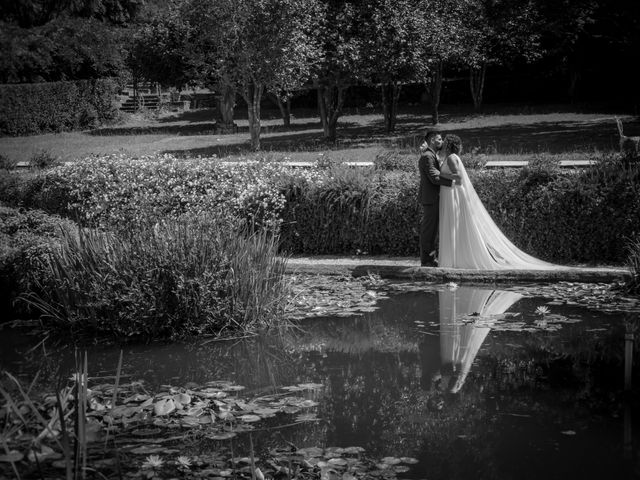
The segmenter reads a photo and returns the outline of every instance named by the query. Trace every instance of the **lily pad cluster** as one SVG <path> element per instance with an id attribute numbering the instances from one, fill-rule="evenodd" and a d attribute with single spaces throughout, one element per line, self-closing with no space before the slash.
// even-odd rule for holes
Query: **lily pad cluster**
<path id="1" fill-rule="evenodd" d="M 405 472 L 418 461 L 410 457 L 387 457 L 377 460 L 366 458 L 363 447 L 297 448 L 292 445 L 271 449 L 267 455 L 254 456 L 253 445 L 250 452 L 234 451 L 231 443 L 235 437 L 260 432 L 262 420 L 274 418 L 276 426 L 318 421 L 316 409 L 318 402 L 313 399 L 324 385 L 316 383 L 303 383 L 282 387 L 276 393 L 248 399 L 240 396 L 245 387 L 226 381 L 212 381 L 202 385 L 191 384 L 184 387 L 168 386 L 158 393 L 147 393 L 140 381 L 120 386 L 116 392 L 117 404 L 112 404 L 115 386 L 111 384 L 96 384 L 86 390 L 86 413 L 88 464 L 93 471 L 100 472 L 102 478 L 124 475 L 128 478 L 205 478 L 288 479 L 351 480 L 365 478 L 395 479 L 397 474 Z M 18 472 L 28 475 L 36 471 L 60 476 L 73 459 L 63 454 L 58 447 L 64 430 L 73 436 L 74 428 L 71 421 L 77 408 L 74 389 L 66 386 L 61 393 L 65 407 L 66 424 L 61 426 L 56 395 L 48 395 L 22 402 L 7 393 L 1 413 L 5 421 L 4 452 L 0 457 L 0 476 Z M 211 454 L 189 455 L 187 444 L 213 441 Z M 29 421 L 30 416 L 40 416 L 48 426 L 43 429 L 38 421 Z M 236 456 L 243 453 L 251 456 Z"/>
<path id="2" fill-rule="evenodd" d="M 264 419 L 284 415 L 287 424 L 315 421 L 319 420 L 315 409 L 318 403 L 310 397 L 324 386 L 316 383 L 304 383 L 282 388 L 281 392 L 248 400 L 238 396 L 245 387 L 226 381 L 212 381 L 200 386 L 193 384 L 182 387 L 169 386 L 163 391 L 153 394 L 147 393 L 140 382 L 120 386 L 116 393 L 117 403 L 113 404 L 115 386 L 111 384 L 98 384 L 86 389 L 86 413 L 84 417 L 84 437 L 88 444 L 114 441 L 119 452 L 134 455 L 148 455 L 169 452 L 162 444 L 183 438 L 186 431 L 196 432 L 200 437 L 212 440 L 228 440 L 243 432 L 255 430 L 256 424 Z M 74 431 L 74 420 L 78 411 L 75 389 L 66 386 L 58 395 L 47 394 L 36 400 L 27 397 L 13 396 L 4 390 L 5 402 L 0 409 L 0 416 L 3 420 L 5 450 L 0 457 L 0 464 L 35 463 L 60 460 L 63 456 L 61 442 L 64 434 Z M 61 425 L 57 398 L 61 398 L 65 420 Z M 170 448 L 169 453 L 178 453 Z"/>
<path id="3" fill-rule="evenodd" d="M 295 274 L 288 276 L 292 286 L 292 293 L 286 311 L 286 317 L 291 320 L 327 316 L 336 316 L 343 317 L 361 315 L 378 309 L 377 302 L 382 299 L 388 298 L 388 294 L 381 288 L 385 282 L 373 277 L 367 277 L 357 278 L 346 275 L 337 275 L 333 276 L 304 274 Z"/>

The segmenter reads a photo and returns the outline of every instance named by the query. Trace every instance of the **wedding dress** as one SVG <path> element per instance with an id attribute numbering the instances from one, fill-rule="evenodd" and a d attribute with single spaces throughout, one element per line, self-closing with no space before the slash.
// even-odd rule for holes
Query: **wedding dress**
<path id="1" fill-rule="evenodd" d="M 458 316 L 473 314 L 480 320 L 485 319 L 490 320 L 494 316 L 502 314 L 508 310 L 512 305 L 522 298 L 521 294 L 515 292 L 495 290 L 488 290 L 462 286 L 455 290 L 446 290 L 438 292 L 440 309 L 439 315 L 440 325 L 440 348 L 441 362 L 443 373 L 452 376 L 447 386 L 451 393 L 457 393 L 462 388 L 480 348 L 491 329 L 490 324 L 477 322 L 465 323 Z"/>
<path id="2" fill-rule="evenodd" d="M 439 250 L 438 267 L 480 270 L 555 270 L 565 268 L 535 258 L 518 249 L 501 231 L 488 213 L 477 194 L 459 157 L 454 154 L 461 180 L 451 187 L 441 186 L 440 190 L 439 231 Z M 446 160 L 441 169 L 442 173 L 452 173 Z"/>

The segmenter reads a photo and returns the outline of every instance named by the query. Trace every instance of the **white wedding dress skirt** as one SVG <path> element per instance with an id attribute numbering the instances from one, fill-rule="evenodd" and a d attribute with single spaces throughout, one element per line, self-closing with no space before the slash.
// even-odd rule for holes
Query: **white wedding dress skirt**
<path id="1" fill-rule="evenodd" d="M 515 292 L 495 290 L 487 290 L 462 286 L 455 290 L 438 291 L 439 298 L 440 344 L 441 365 L 449 367 L 442 370 L 449 371 L 452 375 L 448 388 L 451 393 L 456 393 L 461 389 L 469 373 L 482 344 L 489 333 L 492 317 L 503 313 L 524 296 Z M 468 323 L 464 322 L 458 317 L 471 314 L 477 315 L 478 322 Z"/>
<path id="2" fill-rule="evenodd" d="M 461 181 L 451 187 L 441 186 L 440 191 L 439 222 L 439 250 L 438 267 L 480 270 L 555 270 L 565 268 L 535 258 L 518 249 L 501 231 L 488 213 L 477 194 L 460 159 L 456 156 Z M 442 168 L 442 173 L 451 173 L 446 161 Z"/>

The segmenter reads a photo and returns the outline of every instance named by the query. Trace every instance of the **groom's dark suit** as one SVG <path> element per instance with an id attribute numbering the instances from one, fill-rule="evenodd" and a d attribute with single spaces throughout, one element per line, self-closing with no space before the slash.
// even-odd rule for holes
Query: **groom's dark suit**
<path id="1" fill-rule="evenodd" d="M 430 147 L 425 150 L 422 150 L 419 160 L 420 185 L 419 196 L 419 202 L 422 206 L 422 217 L 420 227 L 420 255 L 422 264 L 430 264 L 434 259 L 428 255 L 436 249 L 436 240 L 438 232 L 439 216 L 439 197 L 441 185 L 452 186 L 451 180 L 440 177 L 440 164 L 436 154 Z"/>

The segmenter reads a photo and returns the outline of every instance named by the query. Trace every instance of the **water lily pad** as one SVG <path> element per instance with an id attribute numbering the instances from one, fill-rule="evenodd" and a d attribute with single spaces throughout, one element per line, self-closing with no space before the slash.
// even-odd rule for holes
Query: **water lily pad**
<path id="1" fill-rule="evenodd" d="M 220 433 L 210 434 L 212 435 L 207 435 L 207 438 L 214 440 L 227 440 L 233 438 L 238 435 L 234 432 L 218 432 Z"/>
<path id="2" fill-rule="evenodd" d="M 254 413 L 263 417 L 266 417 L 273 416 L 280 411 L 278 409 L 270 408 L 258 408 L 254 410 Z"/>
<path id="3" fill-rule="evenodd" d="M 316 447 L 309 447 L 307 448 L 302 448 L 297 450 L 296 453 L 304 455 L 307 458 L 320 457 L 324 454 L 324 450 L 320 448 Z"/>
<path id="4" fill-rule="evenodd" d="M 328 463 L 335 466 L 346 466 L 348 463 L 345 459 L 341 458 L 332 458 L 328 460 Z"/>
<path id="5" fill-rule="evenodd" d="M 247 414 L 246 415 L 242 415 L 238 417 L 241 420 L 245 422 L 250 423 L 256 422 L 262 420 L 262 419 L 259 415 L 255 415 Z"/>
<path id="6" fill-rule="evenodd" d="M 46 445 L 41 445 L 40 450 L 38 451 L 30 450 L 27 455 L 27 459 L 31 462 L 41 462 L 48 459 L 50 460 L 54 460 L 62 457 L 62 454 L 54 451 L 54 450 Z"/>
<path id="7" fill-rule="evenodd" d="M 317 418 L 317 414 L 313 413 L 308 413 L 306 414 L 302 414 L 297 416 L 295 420 L 298 422 L 303 422 L 320 420 Z"/>
<path id="8" fill-rule="evenodd" d="M 6 454 L 0 455 L 0 462 L 17 462 L 21 461 L 24 457 L 24 455 L 20 452 L 16 450 L 11 450 Z"/>
<path id="9" fill-rule="evenodd" d="M 144 445 L 137 447 L 130 450 L 130 453 L 138 455 L 145 455 L 164 452 L 166 450 L 164 447 L 155 445 Z"/>
<path id="10" fill-rule="evenodd" d="M 164 416 L 169 414 L 175 410 L 176 406 L 174 400 L 171 398 L 166 398 L 160 400 L 154 404 L 154 411 L 155 415 L 160 416 Z"/>
<path id="11" fill-rule="evenodd" d="M 407 464 L 416 464 L 420 461 L 418 459 L 411 457 L 400 457 L 401 462 Z"/>
<path id="12" fill-rule="evenodd" d="M 400 458 L 394 457 L 385 457 L 380 460 L 385 464 L 390 465 L 396 465 L 402 463 L 402 461 Z"/>
<path id="13" fill-rule="evenodd" d="M 180 393 L 178 394 L 173 396 L 173 401 L 178 402 L 183 405 L 186 405 L 190 404 L 192 399 L 191 396 L 185 393 Z"/>
<path id="14" fill-rule="evenodd" d="M 150 436 L 159 434 L 162 430 L 158 428 L 140 428 L 131 432 L 132 435 L 137 436 Z"/>

